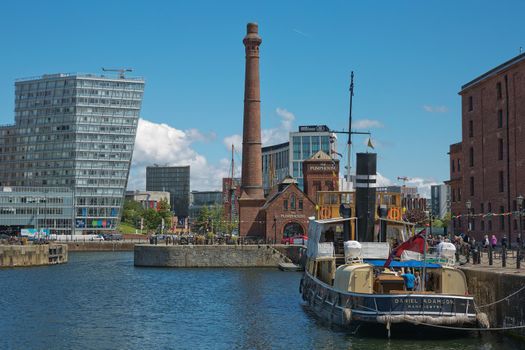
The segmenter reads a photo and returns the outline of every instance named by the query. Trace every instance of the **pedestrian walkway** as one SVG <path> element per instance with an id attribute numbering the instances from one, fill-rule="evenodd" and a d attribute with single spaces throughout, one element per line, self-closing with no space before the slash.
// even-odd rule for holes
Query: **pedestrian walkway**
<path id="1" fill-rule="evenodd" d="M 484 271 L 497 273 L 502 274 L 521 275 L 525 275 L 525 265 L 523 259 L 523 252 L 521 253 L 522 255 L 521 265 L 519 269 L 517 267 L 517 260 L 516 262 L 517 252 L 514 250 L 508 250 L 506 258 L 506 265 L 504 268 L 503 265 L 502 255 L 501 251 L 495 251 L 493 254 L 493 261 L 491 266 L 489 263 L 489 257 L 487 252 L 481 252 L 481 264 L 473 264 L 472 256 L 470 257 L 469 262 L 461 265 L 460 268 L 465 269 Z M 465 257 L 461 256 L 460 260 L 466 261 Z"/>

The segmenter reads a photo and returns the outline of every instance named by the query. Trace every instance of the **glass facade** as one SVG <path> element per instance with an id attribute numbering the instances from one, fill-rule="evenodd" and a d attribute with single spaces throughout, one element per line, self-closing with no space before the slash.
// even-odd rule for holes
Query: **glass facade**
<path id="1" fill-rule="evenodd" d="M 20 80 L 15 83 L 15 125 L 0 128 L 0 186 L 50 186 L 71 188 L 75 198 L 75 234 L 94 233 L 115 229 L 119 221 L 129 172 L 144 88 L 144 80 L 140 78 L 112 78 L 87 74 L 53 74 L 35 78 Z"/>
<path id="2" fill-rule="evenodd" d="M 305 159 L 308 159 L 320 150 L 331 156 L 336 152 L 336 142 L 330 143 L 331 138 L 335 139 L 336 135 L 328 131 L 300 131 L 290 133 L 289 151 L 292 156 L 289 160 L 290 162 L 289 173 L 297 182 L 298 186 L 302 189 L 304 189 L 303 182 L 303 173 L 302 164 Z"/>
<path id="3" fill-rule="evenodd" d="M 262 161 L 263 189 L 265 194 L 268 194 L 272 187 L 281 182 L 285 177 L 289 175 L 289 142 L 279 144 L 262 148 Z"/>
<path id="4" fill-rule="evenodd" d="M 0 231 L 4 232 L 19 233 L 21 228 L 49 229 L 51 234 L 68 234 L 71 232 L 73 193 L 69 188 L 37 187 L 9 187 L 0 187 Z"/>
<path id="5" fill-rule="evenodd" d="M 192 220 L 196 219 L 203 208 L 206 207 L 210 208 L 216 205 L 222 208 L 223 202 L 223 191 L 192 191 L 190 194 L 190 200 L 189 215 Z"/>
<path id="6" fill-rule="evenodd" d="M 152 166 L 146 168 L 146 191 L 166 191 L 170 193 L 170 198 L 171 208 L 175 215 L 182 217 L 187 217 L 189 212 L 190 179 L 190 166 L 176 166 L 168 167 Z"/>

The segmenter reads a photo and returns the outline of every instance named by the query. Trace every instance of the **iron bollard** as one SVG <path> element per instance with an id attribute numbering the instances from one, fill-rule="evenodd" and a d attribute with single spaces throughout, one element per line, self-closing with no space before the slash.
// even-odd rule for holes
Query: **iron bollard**
<path id="1" fill-rule="evenodd" d="M 516 268 L 519 269 L 521 265 L 521 250 L 519 245 L 517 246 L 516 255 Z"/>
<path id="2" fill-rule="evenodd" d="M 468 246 L 466 249 L 466 263 L 468 264 L 470 261 L 470 249 Z"/>
<path id="3" fill-rule="evenodd" d="M 502 256 L 501 256 L 502 258 L 502 267 L 506 267 L 506 247 L 503 246 L 502 249 L 502 254 L 501 252 Z"/>
<path id="4" fill-rule="evenodd" d="M 493 255 L 492 246 L 489 245 L 488 257 L 489 259 L 489 266 L 492 266 L 493 264 Z"/>
<path id="5" fill-rule="evenodd" d="M 480 248 L 478 250 L 478 264 L 481 264 L 482 248 L 480 245 Z"/>

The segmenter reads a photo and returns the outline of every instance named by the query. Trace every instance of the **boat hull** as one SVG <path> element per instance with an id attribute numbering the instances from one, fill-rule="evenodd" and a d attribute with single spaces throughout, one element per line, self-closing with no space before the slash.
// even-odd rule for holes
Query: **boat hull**
<path id="1" fill-rule="evenodd" d="M 346 292 L 341 292 L 336 290 L 305 272 L 301 282 L 300 291 L 302 296 L 316 316 L 330 323 L 345 327 L 352 328 L 358 325 L 384 325 L 388 331 L 392 325 L 401 326 L 436 326 L 443 329 L 450 327 L 449 329 L 475 327 L 478 323 L 473 297 L 435 294 L 366 294 Z"/>

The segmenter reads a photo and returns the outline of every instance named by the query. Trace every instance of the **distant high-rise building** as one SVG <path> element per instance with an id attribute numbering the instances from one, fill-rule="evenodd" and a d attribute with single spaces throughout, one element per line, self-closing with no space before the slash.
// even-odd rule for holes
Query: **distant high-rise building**
<path id="1" fill-rule="evenodd" d="M 144 88 L 143 78 L 108 77 L 86 74 L 52 74 L 15 81 L 15 125 L 0 127 L 0 186 L 63 187 L 71 188 L 74 198 L 75 233 L 94 233 L 115 229 L 120 218 L 129 172 Z"/>
<path id="2" fill-rule="evenodd" d="M 223 191 L 191 191 L 190 196 L 190 201 L 189 212 L 190 220 L 194 220 L 198 217 L 201 210 L 206 207 L 209 208 L 216 206 L 222 207 L 223 203 Z"/>
<path id="3" fill-rule="evenodd" d="M 190 166 L 150 166 L 146 168 L 146 191 L 166 191 L 170 193 L 170 198 L 171 208 L 175 215 L 180 218 L 188 216 L 189 212 L 190 180 Z"/>
<path id="4" fill-rule="evenodd" d="M 431 209 L 433 216 L 439 218 L 443 218 L 446 213 L 450 211 L 450 187 L 444 183 L 440 185 L 431 185 Z"/>
<path id="5" fill-rule="evenodd" d="M 262 148 L 263 185 L 264 192 L 266 196 L 274 186 L 278 184 L 288 176 L 290 172 L 289 153 L 289 142 L 287 142 Z"/>
<path id="6" fill-rule="evenodd" d="M 297 183 L 298 187 L 304 190 L 303 161 L 310 158 L 320 150 L 327 154 L 332 159 L 336 153 L 336 135 L 325 125 L 312 125 L 310 126 L 299 126 L 299 132 L 289 132 L 289 140 L 284 143 L 263 147 L 262 152 L 263 188 L 266 196 L 274 186 L 282 182 L 287 176 L 291 176 Z"/>

